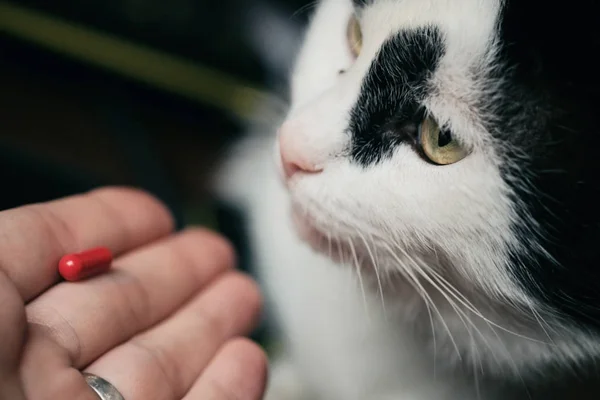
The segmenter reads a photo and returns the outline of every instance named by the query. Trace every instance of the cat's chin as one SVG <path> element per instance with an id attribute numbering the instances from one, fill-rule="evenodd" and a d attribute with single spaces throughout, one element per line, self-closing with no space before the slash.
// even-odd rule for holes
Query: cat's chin
<path id="1" fill-rule="evenodd" d="M 324 243 L 327 242 L 328 238 L 327 234 L 316 228 L 316 227 L 306 215 L 302 215 L 299 211 L 293 208 L 291 214 L 292 221 L 297 234 L 304 241 L 317 251 L 322 248 Z"/>
<path id="2" fill-rule="evenodd" d="M 327 232 L 326 230 L 318 226 L 310 216 L 300 213 L 297 209 L 293 208 L 291 213 L 294 227 L 298 236 L 314 250 L 338 263 L 343 263 L 358 264 L 362 267 L 367 267 L 365 260 L 366 251 L 363 251 L 363 247 L 353 242 L 351 238 L 345 238 L 336 233 Z"/>

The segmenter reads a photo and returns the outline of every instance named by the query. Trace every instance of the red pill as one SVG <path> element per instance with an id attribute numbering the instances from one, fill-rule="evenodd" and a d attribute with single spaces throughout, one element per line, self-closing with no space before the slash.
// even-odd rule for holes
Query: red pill
<path id="1" fill-rule="evenodd" d="M 68 281 L 78 281 L 105 272 L 109 270 L 113 259 L 111 251 L 107 248 L 103 247 L 99 247 L 75 254 L 70 254 L 63 256 L 59 263 L 58 269 L 61 276 Z"/>

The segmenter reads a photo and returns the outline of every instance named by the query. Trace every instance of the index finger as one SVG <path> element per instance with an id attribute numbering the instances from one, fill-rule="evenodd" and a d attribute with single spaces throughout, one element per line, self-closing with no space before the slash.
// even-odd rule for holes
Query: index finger
<path id="1" fill-rule="evenodd" d="M 137 190 L 122 188 L 104 188 L 80 195 L 45 203 L 25 206 L 11 210 L 0 212 L 0 273 L 5 273 L 12 281 L 26 303 L 60 279 L 57 270 L 58 262 L 63 255 L 99 246 L 108 247 L 115 256 L 169 234 L 173 228 L 173 220 L 169 212 L 160 202 L 149 195 Z"/>

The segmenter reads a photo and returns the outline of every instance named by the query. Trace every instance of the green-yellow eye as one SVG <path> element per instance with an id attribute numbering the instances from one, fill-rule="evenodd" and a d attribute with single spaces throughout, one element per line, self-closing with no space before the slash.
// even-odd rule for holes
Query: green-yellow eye
<path id="1" fill-rule="evenodd" d="M 449 131 L 442 131 L 435 120 L 430 117 L 426 117 L 420 126 L 419 133 L 419 142 L 425 156 L 434 163 L 440 165 L 446 165 L 455 163 L 465 158 L 469 154 L 463 145 L 456 140 Z"/>
<path id="2" fill-rule="evenodd" d="M 355 58 L 360 54 L 362 47 L 362 32 L 361 28 L 360 23 L 355 15 L 352 15 L 349 22 L 347 30 L 347 36 L 348 42 L 351 52 Z"/>

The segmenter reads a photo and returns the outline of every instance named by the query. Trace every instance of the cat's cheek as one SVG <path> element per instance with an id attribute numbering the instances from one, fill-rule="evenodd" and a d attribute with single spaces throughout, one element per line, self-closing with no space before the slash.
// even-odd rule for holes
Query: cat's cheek
<path id="1" fill-rule="evenodd" d="M 304 217 L 302 216 L 297 207 L 292 206 L 291 215 L 292 223 L 296 232 L 301 239 L 308 242 L 312 243 L 316 243 L 319 238 L 318 232 L 309 225 Z"/>
<path id="2" fill-rule="evenodd" d="M 303 214 L 298 207 L 292 206 L 291 214 L 292 224 L 295 231 L 299 238 L 316 252 L 327 257 L 337 263 L 341 263 L 353 256 L 345 241 L 330 235 L 319 230 L 312 224 L 309 216 Z"/>
<path id="3" fill-rule="evenodd" d="M 293 228 L 298 237 L 315 251 L 320 252 L 322 251 L 324 245 L 328 240 L 325 234 L 322 233 L 309 223 L 307 216 L 303 214 L 297 206 L 292 206 L 291 209 L 291 216 L 290 216 Z"/>

